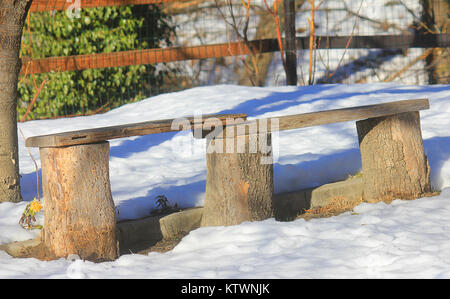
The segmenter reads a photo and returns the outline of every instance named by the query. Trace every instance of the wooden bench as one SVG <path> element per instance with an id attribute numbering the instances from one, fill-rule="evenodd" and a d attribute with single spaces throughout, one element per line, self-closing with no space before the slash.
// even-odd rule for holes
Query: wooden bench
<path id="1" fill-rule="evenodd" d="M 347 121 L 356 121 L 362 160 L 362 168 L 365 185 L 365 200 L 371 202 L 387 197 L 407 198 L 416 197 L 430 191 L 429 168 L 422 142 L 419 111 L 430 108 L 428 100 L 419 99 L 285 116 L 247 121 L 245 114 L 216 115 L 203 116 L 200 120 L 189 118 L 186 126 L 174 126 L 175 119 L 149 122 L 31 137 L 26 140 L 26 147 L 40 147 L 44 204 L 44 227 L 42 237 L 44 244 L 58 256 L 64 257 L 74 253 L 87 260 L 112 260 L 118 256 L 115 209 L 111 194 L 109 178 L 109 139 L 183 130 L 192 130 L 195 138 L 207 138 L 207 179 L 202 226 L 219 225 L 232 225 L 247 221 L 263 220 L 273 216 L 273 172 L 271 138 L 272 132 Z"/>
<path id="2" fill-rule="evenodd" d="M 295 129 L 347 121 L 356 121 L 356 125 L 361 155 L 364 186 L 364 200 L 368 202 L 398 198 L 404 199 L 417 198 L 431 191 L 429 163 L 424 152 L 420 123 L 420 110 L 429 109 L 429 101 L 425 99 L 418 99 L 324 111 L 248 121 L 224 128 L 227 133 L 208 139 L 208 146 L 217 148 L 216 143 L 223 138 L 221 146 L 230 148 L 237 145 L 239 141 L 246 146 L 244 151 L 235 150 L 235 153 L 217 153 L 209 149 L 207 156 L 207 179 L 202 226 L 221 225 L 234 225 L 246 221 L 260 220 L 272 217 L 273 213 L 272 199 L 273 195 L 273 165 L 265 162 L 271 159 L 272 152 L 266 148 L 262 150 L 252 151 L 261 139 L 270 146 L 271 140 L 271 132 Z M 250 128 L 257 128 L 257 135 Z"/>
<path id="3" fill-rule="evenodd" d="M 116 212 L 111 193 L 109 174 L 109 140 L 119 138 L 185 130 L 191 130 L 194 125 L 201 126 L 205 119 L 214 119 L 224 124 L 227 119 L 245 119 L 247 114 L 225 114 L 221 115 L 211 115 L 201 118 L 193 117 L 177 119 L 170 119 L 107 127 L 82 130 L 26 138 L 26 147 L 39 147 L 40 152 L 42 175 L 42 185 L 44 197 L 44 227 L 42 231 L 41 238 L 47 248 L 60 257 L 66 257 L 70 254 L 76 254 L 85 259 L 94 261 L 113 260 L 118 257 L 119 251 L 117 240 L 116 223 Z"/>

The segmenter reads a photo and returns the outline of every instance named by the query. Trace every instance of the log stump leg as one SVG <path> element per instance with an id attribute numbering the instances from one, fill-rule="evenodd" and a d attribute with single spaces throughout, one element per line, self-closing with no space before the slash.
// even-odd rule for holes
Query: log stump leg
<path id="1" fill-rule="evenodd" d="M 117 259 L 119 253 L 116 232 L 116 215 L 110 187 L 109 174 L 109 142 L 54 148 L 40 148 L 44 202 L 44 228 L 41 237 L 46 247 L 59 257 L 66 257 L 71 254 L 77 254 L 80 258 L 97 262 Z"/>
<path id="2" fill-rule="evenodd" d="M 208 145 L 207 162 L 207 176 L 205 200 L 201 226 L 219 226 L 236 225 L 246 221 L 254 221 L 266 219 L 273 216 L 273 205 L 272 201 L 273 191 L 273 165 L 271 149 L 263 153 L 256 144 L 263 138 L 264 142 L 271 148 L 271 134 L 253 135 L 257 139 L 247 136 L 240 136 L 236 138 L 212 139 L 207 140 Z M 223 152 L 211 152 L 212 147 L 220 148 L 217 142 L 223 142 Z M 229 151 L 230 141 L 234 146 L 234 150 Z M 238 149 L 239 141 L 242 147 Z"/>
<path id="3" fill-rule="evenodd" d="M 405 199 L 418 198 L 431 191 L 430 178 L 430 170 L 427 158 L 424 151 L 420 123 L 420 112 L 408 112 L 389 116 L 368 119 L 356 122 L 361 153 L 364 184 L 364 197 L 367 202 L 376 202 L 380 200 Z"/>

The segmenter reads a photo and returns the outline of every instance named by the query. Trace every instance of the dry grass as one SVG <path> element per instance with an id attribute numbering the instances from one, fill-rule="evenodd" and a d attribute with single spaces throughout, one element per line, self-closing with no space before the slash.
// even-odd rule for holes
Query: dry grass
<path id="1" fill-rule="evenodd" d="M 409 197 L 409 198 L 402 197 L 401 195 L 392 194 L 388 194 L 381 197 L 376 200 L 377 201 L 373 201 L 370 203 L 377 203 L 381 201 L 386 203 L 389 204 L 396 199 L 402 198 L 400 199 L 405 200 L 414 200 L 420 198 L 427 197 L 431 197 L 436 196 L 440 194 L 440 191 L 430 191 L 432 192 L 427 192 L 423 194 L 418 195 Z"/>
<path id="2" fill-rule="evenodd" d="M 348 200 L 347 198 L 341 196 L 337 196 L 332 199 L 332 203 L 324 206 L 312 208 L 304 211 L 306 212 L 298 216 L 297 218 L 303 218 L 307 220 L 314 218 L 319 218 L 335 216 L 348 211 L 352 211 L 354 207 L 358 205 L 363 202 L 362 197 L 357 201 L 352 200 Z"/>
<path id="3" fill-rule="evenodd" d="M 154 245 L 146 249 L 139 251 L 138 254 L 141 254 L 146 255 L 151 252 L 155 252 L 164 253 L 170 251 L 181 241 L 183 237 L 187 235 L 187 233 L 180 233 L 178 234 L 172 238 L 168 239 L 164 239 L 158 242 Z"/>
<path id="4" fill-rule="evenodd" d="M 332 203 L 324 206 L 312 208 L 308 210 L 304 210 L 306 212 L 296 217 L 297 219 L 302 218 L 308 220 L 315 218 L 323 218 L 335 216 L 345 212 L 352 211 L 354 207 L 364 202 L 362 197 L 357 201 L 351 201 L 341 196 L 337 196 L 332 199 Z M 395 196 L 390 195 L 386 195 L 370 203 L 374 203 L 383 202 L 389 204 L 396 199 L 400 198 Z M 439 195 L 440 191 L 432 191 L 421 195 L 420 197 L 431 197 Z M 401 200 L 413 200 L 418 198 L 405 198 Z"/>
<path id="5" fill-rule="evenodd" d="M 361 171 L 359 172 L 358 172 L 354 174 L 349 174 L 347 179 L 345 180 L 348 180 L 356 178 L 361 178 L 363 177 L 363 173 Z"/>

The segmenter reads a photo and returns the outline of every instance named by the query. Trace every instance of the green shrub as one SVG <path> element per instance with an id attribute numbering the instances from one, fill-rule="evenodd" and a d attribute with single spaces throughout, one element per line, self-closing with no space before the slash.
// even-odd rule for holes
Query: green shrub
<path id="1" fill-rule="evenodd" d="M 29 30 L 27 24 L 24 30 L 22 52 L 22 57 L 30 55 L 34 59 L 63 56 L 113 52 L 149 48 L 157 48 L 171 45 L 171 38 L 175 33 L 175 29 L 170 23 L 169 17 L 156 5 L 109 7 L 82 9 L 80 18 L 69 18 L 65 11 L 57 12 L 31 13 L 29 19 Z M 104 111 L 126 103 L 133 102 L 157 93 L 165 78 L 177 71 L 164 67 L 158 70 L 152 65 L 137 65 L 133 66 L 38 74 L 34 76 L 38 86 L 47 77 L 47 82 L 35 102 L 27 119 L 87 113 L 100 109 Z M 26 111 L 36 92 L 31 74 L 21 78 L 19 85 L 18 119 L 22 117 Z"/>

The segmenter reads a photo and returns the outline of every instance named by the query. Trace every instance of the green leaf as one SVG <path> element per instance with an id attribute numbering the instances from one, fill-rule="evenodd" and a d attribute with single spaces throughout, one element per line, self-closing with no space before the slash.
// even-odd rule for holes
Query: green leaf
<path id="1" fill-rule="evenodd" d="M 175 29 L 171 27 L 169 17 L 162 13 L 161 9 L 155 5 L 145 6 L 149 13 L 142 15 L 143 6 L 134 6 L 89 8 L 81 10 L 81 19 L 70 19 L 63 11 L 54 13 L 48 12 L 30 13 L 30 30 L 25 23 L 23 41 L 26 46 L 21 48 L 21 55 L 30 56 L 27 46 L 31 46 L 31 56 L 35 59 L 49 57 L 113 52 L 158 47 L 160 42 L 169 40 Z M 120 67 L 100 69 L 92 69 L 80 71 L 57 72 L 45 74 L 36 74 L 34 77 L 38 85 L 47 77 L 46 86 L 41 92 L 31 111 L 30 116 L 35 117 L 44 117 L 85 113 L 96 110 L 108 102 L 110 109 L 150 95 L 157 86 L 144 86 L 143 82 L 163 82 L 163 74 L 156 72 L 155 66 L 143 65 L 135 67 Z M 18 119 L 20 119 L 26 111 L 36 92 L 33 81 L 29 76 L 19 83 Z M 31 44 L 28 43 L 28 31 L 31 31 Z M 175 68 L 172 73 L 176 72 Z"/>

